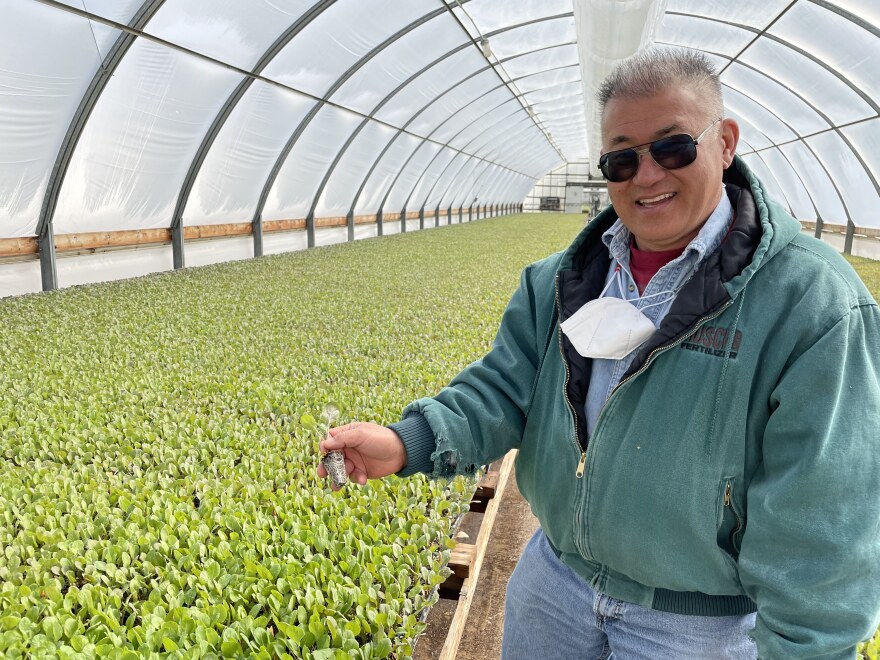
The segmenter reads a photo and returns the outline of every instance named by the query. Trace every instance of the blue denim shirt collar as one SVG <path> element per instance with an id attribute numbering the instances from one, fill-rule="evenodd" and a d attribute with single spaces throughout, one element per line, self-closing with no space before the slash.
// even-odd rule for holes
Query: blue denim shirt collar
<path id="1" fill-rule="evenodd" d="M 686 247 L 682 254 L 663 268 L 673 268 L 685 262 L 692 262 L 694 270 L 710 254 L 718 247 L 726 234 L 733 212 L 732 206 L 726 192 L 722 190 L 721 198 L 717 206 L 701 228 L 698 234 Z M 602 240 L 608 249 L 611 257 L 628 270 L 630 255 L 630 245 L 631 233 L 618 218 L 615 222 L 602 236 Z"/>
<path id="2" fill-rule="evenodd" d="M 605 281 L 609 283 L 605 295 L 630 300 L 658 327 L 672 304 L 675 291 L 691 277 L 708 255 L 715 251 L 726 235 L 733 213 L 732 205 L 723 191 L 720 202 L 704 224 L 697 235 L 686 247 L 681 255 L 664 266 L 656 273 L 642 293 L 638 291 L 629 273 L 630 247 L 631 232 L 618 220 L 603 235 L 602 239 L 613 258 Z M 619 360 L 593 358 L 591 370 L 591 379 L 584 408 L 588 432 L 591 436 L 599 413 L 607 398 L 634 359 L 636 350 Z M 617 263 L 626 274 L 627 280 L 622 277 L 615 282 L 608 282 L 615 278 Z"/>

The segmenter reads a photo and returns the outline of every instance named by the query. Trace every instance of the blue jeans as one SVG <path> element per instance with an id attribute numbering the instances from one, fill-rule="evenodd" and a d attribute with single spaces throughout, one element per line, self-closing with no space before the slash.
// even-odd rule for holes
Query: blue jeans
<path id="1" fill-rule="evenodd" d="M 618 600 L 593 590 L 589 584 L 563 563 L 552 550 L 543 532 L 539 529 L 529 542 L 508 583 L 502 645 L 502 660 L 740 660 L 757 659 L 756 647 L 748 635 L 755 625 L 755 615 L 714 617 L 684 615 L 658 611 Z"/>

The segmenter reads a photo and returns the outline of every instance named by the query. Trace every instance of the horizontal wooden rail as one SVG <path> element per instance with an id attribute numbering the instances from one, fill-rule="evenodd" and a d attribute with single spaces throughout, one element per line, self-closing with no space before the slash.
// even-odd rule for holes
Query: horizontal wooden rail
<path id="1" fill-rule="evenodd" d="M 129 248 L 151 245 L 171 245 L 171 230 L 167 228 L 126 230 L 61 234 L 55 236 L 56 253 L 82 252 L 116 248 Z M 252 235 L 252 226 L 251 222 L 240 222 L 210 225 L 184 226 L 184 240 L 192 241 Z M 36 236 L 23 237 L 0 239 L 0 258 L 35 257 L 40 253 Z M 265 234 L 277 232 L 305 230 L 307 221 L 303 218 L 263 221 L 263 230 Z M 347 225 L 346 215 L 315 218 L 315 228 L 343 227 Z M 855 227 L 855 235 L 880 238 L 880 228 Z M 355 225 L 376 224 L 376 215 L 355 215 L 353 219 Z M 823 223 L 823 231 L 846 234 L 846 225 Z M 419 219 L 419 211 L 406 212 L 406 220 Z M 801 221 L 802 226 L 808 230 L 815 230 L 815 222 Z M 400 219 L 386 216 L 385 222 L 393 222 Z M 479 207 L 481 215 L 488 212 L 488 207 Z M 433 217 L 433 212 L 426 211 L 426 218 Z"/>
<path id="2" fill-rule="evenodd" d="M 171 228 L 166 228 L 152 229 L 125 230 L 94 232 L 80 232 L 68 234 L 59 234 L 55 236 L 56 253 L 91 251 L 115 248 L 129 248 L 150 245 L 164 245 L 171 244 Z M 252 235 L 252 226 L 251 222 L 241 222 L 209 225 L 184 226 L 184 239 L 190 241 Z M 0 239 L 0 258 L 36 256 L 39 252 L 38 243 L 36 236 Z M 276 232 L 302 230 L 306 229 L 306 220 L 302 218 L 263 221 L 263 234 Z M 315 228 L 342 227 L 348 225 L 346 216 L 316 217 Z M 356 225 L 375 224 L 376 216 L 371 214 L 354 216 L 353 220 Z M 418 218 L 418 211 L 413 217 Z"/>
<path id="3" fill-rule="evenodd" d="M 170 228 L 123 230 L 61 234 L 55 236 L 56 253 L 92 251 L 115 248 L 129 248 L 150 245 L 168 245 L 172 240 Z M 191 241 L 252 235 L 252 225 L 249 221 L 184 227 L 184 240 Z M 0 239 L 0 258 L 36 256 L 39 252 L 37 236 Z M 276 232 L 304 230 L 306 226 L 306 218 L 264 220 L 262 229 L 265 234 Z M 346 216 L 315 217 L 315 228 L 341 227 L 348 225 Z M 353 216 L 354 225 L 376 224 L 375 214 Z M 405 220 L 420 219 L 419 211 L 407 211 Z M 386 216 L 385 222 L 392 222 L 400 220 L 399 216 Z M 489 207 L 479 207 L 481 215 L 488 213 Z M 434 210 L 426 210 L 425 217 L 433 217 Z M 452 209 L 456 214 L 458 209 Z"/>
<path id="4" fill-rule="evenodd" d="M 875 237 L 880 238 L 880 229 L 876 228 L 868 228 L 855 226 L 854 234 L 858 236 Z M 834 224 L 823 222 L 822 228 L 824 232 L 833 232 L 846 234 L 847 229 L 847 225 Z M 813 231 L 815 231 L 816 223 L 812 221 L 801 221 L 802 228 Z"/>

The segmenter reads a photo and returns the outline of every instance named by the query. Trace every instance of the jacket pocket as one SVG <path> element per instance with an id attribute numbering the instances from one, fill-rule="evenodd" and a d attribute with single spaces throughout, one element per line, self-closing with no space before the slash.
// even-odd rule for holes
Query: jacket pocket
<path id="1" fill-rule="evenodd" d="M 725 477 L 720 481 L 719 496 L 719 509 L 717 535 L 717 545 L 734 559 L 738 558 L 742 537 L 745 527 L 745 519 L 736 501 L 736 479 L 732 477 Z"/>

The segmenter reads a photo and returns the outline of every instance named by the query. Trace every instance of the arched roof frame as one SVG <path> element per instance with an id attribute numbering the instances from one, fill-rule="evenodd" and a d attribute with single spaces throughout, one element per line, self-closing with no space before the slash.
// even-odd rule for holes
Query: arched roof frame
<path id="1" fill-rule="evenodd" d="M 452 165 L 450 161 L 440 172 L 437 176 L 437 180 L 436 180 L 434 185 L 428 192 L 424 199 L 422 200 L 421 205 L 424 205 L 433 193 L 436 186 L 441 180 L 447 169 Z M 499 126 L 503 129 L 509 128 L 506 126 L 501 124 L 501 122 L 509 118 L 515 116 L 512 114 L 502 118 L 502 120 L 496 123 L 492 130 L 496 130 Z M 485 134 L 479 134 L 470 141 L 472 142 L 485 137 Z M 418 187 L 419 181 L 413 188 L 414 192 Z M 422 176 L 429 171 L 427 167 L 422 174 Z M 522 146 L 518 149 L 521 151 L 526 148 Z M 497 107 L 490 111 L 491 112 L 498 109 Z M 462 132 L 468 128 L 470 127 L 465 127 L 465 129 L 462 129 Z M 530 179 L 535 180 L 534 177 L 529 177 Z M 441 197 L 445 195 L 447 191 L 445 191 Z M 497 106 L 500 107 L 502 106 Z M 436 154 L 435 157 L 436 159 Z"/>
<path id="2" fill-rule="evenodd" d="M 165 0 L 146 0 L 126 26 L 92 13 L 52 0 L 36 0 L 42 3 L 121 30 L 122 34 L 109 52 L 82 101 L 62 146 L 45 196 L 38 229 L 51 231 L 51 218 L 63 183 L 64 173 L 88 119 L 107 83 L 131 46 L 140 37 L 209 61 L 242 74 L 246 77 L 222 106 L 193 159 L 177 202 L 171 226 L 175 242 L 175 268 L 183 265 L 182 242 L 182 216 L 188 197 L 201 165 L 219 131 L 252 82 L 258 79 L 317 100 L 317 104 L 304 121 L 306 125 L 323 105 L 339 106 L 329 99 L 352 75 L 377 54 L 416 27 L 447 12 L 446 6 L 425 14 L 375 47 L 347 70 L 321 98 L 275 81 L 263 78 L 260 73 L 273 58 L 310 22 L 336 1 L 325 0 L 312 7 L 286 30 L 263 55 L 253 70 L 247 71 L 146 33 L 144 29 Z M 301 134 L 301 129 L 290 138 L 267 181 L 255 219 L 259 218 L 266 197 L 286 156 Z M 51 253 L 54 272 L 54 245 L 46 253 Z M 469 36 L 463 47 L 470 45 L 475 41 Z M 50 288 L 57 286 L 53 273 Z M 538 19 L 534 22 L 556 18 L 552 16 Z M 363 114 L 345 107 L 344 109 L 357 114 Z"/>
<path id="3" fill-rule="evenodd" d="M 407 120 L 381 151 L 368 170 L 353 199 L 348 214 L 352 215 L 367 183 L 378 165 L 387 152 L 408 126 L 442 97 L 474 77 L 487 71 L 493 65 L 489 65 L 474 72 L 452 85 L 423 106 Z M 462 111 L 489 94 L 505 86 L 504 82 L 487 90 L 464 105 L 433 129 L 427 136 L 420 138 L 422 142 L 415 148 L 399 170 L 382 199 L 378 208 L 382 209 L 398 179 L 414 156 L 424 143 L 428 142 L 437 131 L 448 122 L 452 120 Z M 571 41 L 566 43 L 547 46 L 522 53 L 500 60 L 503 63 L 521 57 L 571 44 Z M 460 134 L 460 131 L 447 141 L 438 153 L 442 152 Z M 536 74 L 532 73 L 512 80 L 514 82 Z M 549 69 L 544 72 L 560 68 L 569 68 L 577 64 L 568 66 Z M 478 117 L 482 116 L 495 109 L 493 108 Z M 404 205 L 408 204 L 409 196 Z"/>
<path id="4" fill-rule="evenodd" d="M 778 114 L 765 106 L 761 106 L 790 130 L 798 138 L 784 143 L 776 143 L 763 133 L 762 133 L 773 146 L 760 149 L 753 149 L 752 154 L 768 149 L 777 148 L 782 145 L 801 141 L 813 156 L 816 162 L 828 177 L 847 215 L 847 223 L 852 223 L 849 209 L 837 185 L 822 161 L 808 142 L 807 138 L 827 132 L 834 131 L 844 138 L 848 147 L 856 153 L 853 147 L 832 120 L 827 115 L 798 92 L 767 73 L 751 65 L 741 61 L 730 59 L 729 64 L 723 68 L 722 73 L 734 62 L 771 80 L 805 103 L 820 117 L 829 125 L 828 129 L 807 135 L 802 135 L 791 124 Z M 761 105 L 751 94 L 728 83 L 722 81 L 722 84 L 744 96 L 756 104 Z M 792 168 L 795 174 L 807 192 L 819 218 L 818 208 L 801 176 L 793 166 Z M 872 176 L 869 169 L 860 158 L 868 176 Z M 722 54 L 709 51 L 705 51 L 717 56 L 727 58 Z M 851 123 L 858 123 L 873 119 L 873 117 L 859 120 Z M 790 164 L 789 160 L 780 148 L 779 151 Z M 781 190 L 786 190 L 783 184 L 778 182 Z"/>
<path id="5" fill-rule="evenodd" d="M 880 106 L 863 90 L 850 79 L 822 60 L 784 39 L 767 32 L 799 0 L 793 0 L 771 23 L 761 30 L 756 28 L 731 21 L 681 12 L 669 11 L 666 15 L 679 15 L 714 22 L 754 33 L 755 37 L 742 49 L 737 53 L 719 73 L 720 76 L 734 62 L 741 65 L 746 65 L 738 59 L 758 38 L 766 38 L 794 51 L 803 57 L 819 65 L 837 78 L 863 99 L 880 118 Z M 864 170 L 879 196 L 880 196 L 880 184 L 867 164 L 838 126 L 813 104 L 799 94 L 789 86 L 774 78 L 767 76 L 786 90 L 799 97 L 828 122 L 832 129 L 845 143 Z M 835 13 L 862 27 L 866 25 L 864 21 L 840 8 L 836 8 Z M 828 3 L 806 0 L 829 10 Z M 871 32 L 880 38 L 880 30 L 874 28 Z M 793 131 L 797 136 L 799 131 Z"/>
<path id="6" fill-rule="evenodd" d="M 57 278 L 52 220 L 60 192 L 76 146 L 101 95 L 128 51 L 137 39 L 137 35 L 163 5 L 166 0 L 145 0 L 126 26 L 130 29 L 121 33 L 99 66 L 77 108 L 64 137 L 51 172 L 41 208 L 36 230 L 39 244 L 43 290 L 57 289 Z M 91 18 L 87 13 L 76 11 L 72 12 Z M 60 3 L 46 2 L 52 6 Z"/>
<path id="7" fill-rule="evenodd" d="M 479 186 L 483 184 L 483 178 L 491 180 L 498 175 L 499 170 L 490 167 L 484 169 L 480 174 L 473 178 L 473 182 L 462 196 L 462 205 L 467 205 L 470 210 L 473 206 L 479 199 Z M 449 185 L 441 198 L 445 197 L 455 186 L 458 182 L 456 177 L 451 180 Z M 471 201 L 467 200 L 473 196 Z M 453 199 L 450 203 L 454 203 Z"/>
<path id="8" fill-rule="evenodd" d="M 418 146 L 410 156 L 395 178 L 389 186 L 388 190 L 383 198 L 382 205 L 384 204 L 394 187 L 398 179 L 401 175 L 410 161 L 418 150 L 421 145 Z M 416 181 L 412 189 L 406 199 L 404 206 L 408 206 L 410 200 L 413 193 L 417 190 L 422 177 L 427 172 L 434 160 L 438 157 L 440 152 L 439 152 L 423 171 L 422 175 Z M 474 121 L 478 120 L 484 116 L 493 112 L 502 105 L 506 104 L 510 100 L 507 100 L 495 106 L 486 110 L 483 114 L 477 117 Z M 490 89 L 482 95 L 477 97 L 461 108 L 459 112 L 473 103 L 478 101 L 499 87 Z M 467 126 L 450 138 L 447 145 L 456 139 Z M 580 65 L 575 64 L 547 70 L 557 70 Z M 452 116 L 436 127 L 435 131 L 440 129 L 444 124 L 452 118 Z M 514 81 L 529 77 L 536 74 L 532 73 L 513 80 Z M 520 148 L 520 152 L 528 146 L 526 145 Z M 423 206 L 427 199 L 423 201 L 422 206 Z M 561 44 L 565 46 L 570 44 Z M 442 176 L 442 170 L 439 176 Z M 552 46 L 554 48 L 560 46 Z M 430 198 L 431 191 L 428 196 Z M 528 177 L 533 180 L 533 177 Z"/>
<path id="9" fill-rule="evenodd" d="M 423 139 L 423 141 L 415 148 L 399 170 L 397 174 L 389 185 L 387 190 L 380 203 L 380 208 L 384 206 L 387 200 L 397 183 L 400 177 L 406 170 L 407 166 L 427 141 L 427 139 Z M 457 114 L 463 111 L 473 104 L 481 100 L 501 87 L 500 85 L 486 91 L 470 101 L 436 127 L 431 133 L 431 135 L 439 130 L 448 122 L 455 118 Z M 441 149 L 428 164 L 414 184 L 412 189 L 405 199 L 404 208 L 408 207 L 412 195 L 418 187 L 423 177 L 428 171 L 430 167 L 443 150 Z M 475 118 L 474 121 L 478 121 L 487 115 L 494 112 L 503 105 L 510 102 L 511 99 L 506 99 L 497 105 L 489 108 Z M 470 126 L 466 125 L 461 130 L 454 134 L 449 138 L 445 147 L 451 148 L 449 145 L 460 136 L 460 134 Z M 377 159 L 361 186 L 361 191 L 366 184 L 374 168 L 378 165 L 379 159 Z M 522 175 L 532 179 L 534 178 L 528 175 Z M 422 111 L 430 107 L 426 106 Z M 568 66 L 560 68 L 571 68 Z M 442 172 L 437 176 L 442 176 Z M 529 77 L 524 75 L 522 78 Z M 513 79 L 514 82 L 519 79 Z"/>
<path id="10" fill-rule="evenodd" d="M 870 32 L 876 37 L 880 38 L 880 27 L 869 22 L 839 6 L 825 0 L 808 0 L 813 4 L 830 11 L 850 21 L 860 27 Z"/>
<path id="11" fill-rule="evenodd" d="M 880 118 L 880 107 L 874 99 L 850 78 L 824 61 L 785 39 L 770 33 L 771 29 L 789 10 L 800 2 L 811 4 L 833 13 L 866 31 L 875 37 L 880 38 L 880 29 L 852 12 L 825 0 L 792 0 L 762 29 L 718 18 L 687 12 L 668 11 L 668 15 L 681 16 L 715 22 L 746 31 L 754 35 L 747 45 L 731 58 L 723 69 L 722 73 L 735 62 L 753 71 L 760 73 L 799 99 L 831 127 L 821 131 L 800 134 L 774 112 L 772 114 L 797 135 L 797 139 L 778 143 L 768 140 L 791 165 L 788 157 L 780 147 L 800 141 L 819 164 L 832 184 L 843 207 L 850 216 L 849 209 L 836 183 L 815 150 L 806 142 L 809 138 L 827 132 L 835 132 L 845 146 L 835 147 L 843 155 L 848 148 L 854 160 L 861 167 L 876 192 L 880 197 L 880 173 L 874 172 L 850 139 L 841 129 Z M 101 63 L 75 112 L 58 152 L 44 196 L 37 225 L 37 231 L 41 247 L 41 259 L 44 245 L 46 254 L 52 259 L 48 277 L 54 281 L 54 251 L 51 238 L 52 220 L 66 172 L 78 141 L 101 94 L 110 78 L 139 35 L 167 47 L 191 54 L 237 72 L 246 77 L 218 111 L 210 128 L 204 136 L 183 182 L 171 222 L 172 229 L 180 230 L 186 202 L 206 156 L 214 140 L 235 106 L 255 80 L 260 79 L 282 88 L 294 91 L 316 100 L 316 108 L 328 106 L 341 107 L 338 103 L 334 104 L 330 99 L 338 87 L 321 98 L 259 76 L 263 66 L 284 46 L 278 42 L 285 37 L 280 37 L 251 71 L 245 71 L 200 53 L 196 53 L 186 48 L 143 33 L 144 29 L 155 14 L 164 5 L 164 0 L 145 0 L 126 25 L 111 21 L 55 0 L 37 0 L 37 2 L 104 23 L 122 32 Z M 761 37 L 779 44 L 822 68 L 844 84 L 866 103 L 875 114 L 852 122 L 838 123 L 831 121 L 828 115 L 794 89 L 780 80 L 738 59 Z M 352 134 L 325 174 L 318 193 L 314 196 L 308 216 L 313 216 L 320 194 L 339 162 L 341 156 L 352 142 L 357 134 L 371 120 L 397 130 L 374 163 L 358 191 L 352 210 L 370 175 L 390 146 L 402 133 L 406 132 L 421 141 L 397 173 L 383 198 L 382 207 L 414 156 L 429 138 L 409 133 L 404 129 L 412 123 L 412 118 L 400 128 L 374 118 L 381 105 L 372 111 L 368 114 L 352 111 L 364 118 L 357 130 Z M 462 25 L 451 4 L 444 1 L 441 7 L 422 16 L 413 24 L 421 24 L 447 11 L 460 26 L 467 36 L 462 48 L 472 45 L 476 46 L 479 41 Z M 324 0 L 311 7 L 289 27 L 286 33 L 293 31 L 288 41 L 299 31 L 295 27 L 310 15 L 317 16 L 336 0 Z M 501 32 L 537 22 L 570 17 L 571 12 L 542 17 L 514 26 L 509 26 L 484 35 L 490 37 Z M 359 66 L 402 36 L 402 31 L 398 31 L 352 66 Z M 285 161 L 297 139 L 303 134 L 301 130 L 286 146 L 286 154 L 276 162 L 276 166 L 273 170 L 272 181 L 277 177 L 280 166 Z M 424 69 L 400 86 L 383 100 L 383 104 L 426 70 Z M 430 166 L 430 162 L 406 198 L 408 202 Z M 546 136 L 547 132 L 537 117 L 529 113 L 534 123 Z M 447 149 L 452 149 L 450 141 L 445 144 L 436 143 L 441 147 L 435 157 Z M 727 85 L 745 96 L 754 99 L 733 85 Z M 550 135 L 547 143 L 558 150 Z M 765 149 L 752 149 L 763 160 L 759 153 Z M 259 219 L 262 209 L 260 205 L 260 213 L 255 214 L 255 222 Z M 465 4 L 469 0 L 459 0 L 458 5 Z M 272 188 L 267 181 L 265 193 Z M 792 168 L 796 176 L 803 182 L 802 177 Z M 44 284 L 47 276 L 44 262 Z M 261 196 L 261 204 L 265 204 L 265 198 Z M 525 97 L 514 93 L 515 98 Z M 445 174 L 445 167 L 438 180 Z M 493 163 L 499 167 L 506 167 L 498 163 Z M 810 195 L 811 201 L 816 208 L 815 202 Z M 844 187 L 845 192 L 849 193 L 849 188 Z M 805 191 L 810 189 L 804 184 Z M 179 234 L 182 242 L 182 230 Z"/>
<path id="12" fill-rule="evenodd" d="M 304 29 L 327 9 L 334 4 L 337 0 L 321 0 L 302 15 L 282 33 L 262 55 L 252 69 L 251 76 L 246 76 L 231 94 L 220 109 L 202 141 L 189 167 L 179 194 L 172 219 L 171 229 L 178 232 L 183 222 L 182 217 L 197 176 L 212 145 L 234 109 L 257 78 L 280 52 Z M 177 251 L 175 251 L 175 268 L 182 267 L 183 257 L 181 252 L 179 266 Z"/>
<path id="13" fill-rule="evenodd" d="M 828 178 L 831 183 L 840 202 L 846 213 L 848 223 L 853 224 L 849 208 L 841 192 L 824 163 L 807 140 L 807 138 L 827 132 L 833 131 L 845 139 L 847 146 L 856 153 L 849 141 L 834 124 L 827 115 L 810 103 L 810 106 L 831 128 L 808 135 L 801 135 L 793 126 L 777 113 L 766 106 L 761 106 L 795 134 L 800 136 L 796 139 L 785 143 L 802 142 L 804 146 L 812 155 L 819 166 Z M 781 143 L 774 143 L 768 138 L 773 145 L 767 148 L 753 149 L 752 153 L 763 159 L 757 152 L 769 149 L 777 149 L 783 156 L 788 163 L 806 191 L 814 208 L 817 218 L 822 218 L 810 192 L 810 187 L 806 185 L 798 171 L 791 163 L 789 158 L 780 147 Z M 760 103 L 746 92 L 727 83 L 722 83 L 741 94 L 755 103 Z M 738 62 L 739 65 L 744 66 L 776 82 L 772 77 L 756 68 L 742 62 Z M 806 102 L 806 99 L 794 90 L 786 87 L 796 97 Z M 784 191 L 786 187 L 779 182 L 780 188 Z M 870 171 L 866 168 L 866 173 L 871 176 Z"/>
<path id="14" fill-rule="evenodd" d="M 467 124 L 449 138 L 444 148 L 455 150 L 450 145 L 465 131 L 469 129 L 472 124 L 495 112 L 500 108 L 510 103 L 514 99 L 506 99 L 496 105 L 486 109 L 483 113 L 474 118 L 471 124 Z M 380 208 L 384 207 L 387 200 L 407 166 L 426 141 L 422 141 L 412 152 L 389 185 L 380 204 Z M 405 199 L 404 208 L 408 207 L 412 194 L 418 187 L 422 178 L 429 170 L 433 163 L 443 150 L 441 149 L 430 161 L 414 184 L 412 189 Z M 509 114 L 499 117 L 493 126 L 485 133 L 475 136 L 463 149 L 468 147 L 479 138 L 487 135 L 489 130 L 493 130 L 506 120 L 517 115 L 519 111 L 515 110 Z M 472 104 L 484 98 L 489 92 L 474 99 L 459 110 L 463 110 Z M 435 132 L 444 126 L 451 117 L 435 128 Z M 436 177 L 439 182 L 445 171 L 445 167 Z M 529 145 L 521 145 L 519 151 L 525 150 Z M 433 191 L 433 188 L 428 192 L 428 198 Z M 533 177 L 523 174 L 523 176 L 533 179 Z M 446 167 L 452 165 L 450 160 Z M 420 206 L 424 206 L 424 202 Z"/>
<path id="15" fill-rule="evenodd" d="M 307 216 L 307 226 L 312 225 L 315 211 L 320 198 L 335 169 L 352 143 L 360 133 L 388 102 L 419 77 L 434 67 L 467 48 L 474 46 L 473 40 L 468 40 L 437 58 L 414 73 L 387 94 L 370 112 L 352 133 L 336 154 L 315 192 Z M 497 71 L 490 62 L 487 66 L 479 69 L 437 95 L 405 122 L 390 139 L 368 171 L 352 202 L 349 212 L 350 217 L 366 183 L 383 156 L 394 142 L 417 117 L 440 98 L 464 82 L 491 69 Z M 500 33 L 530 25 L 539 21 L 529 21 L 496 31 Z M 391 191 L 393 184 L 386 193 L 380 204 L 380 211 Z M 509 83 L 502 80 L 501 84 L 492 88 L 492 92 L 501 87 L 509 87 Z M 434 131 L 426 137 L 422 138 L 423 142 L 429 140 Z M 350 235 L 352 233 L 351 220 L 349 220 Z M 539 52 L 542 48 L 528 53 Z M 398 177 L 404 168 L 400 168 Z M 450 147 L 448 142 L 444 147 Z M 498 167 L 505 167 L 499 163 Z M 413 153 L 418 150 L 418 145 Z"/>
<path id="16" fill-rule="evenodd" d="M 511 26 L 506 26 L 489 32 L 482 37 L 485 39 L 490 39 L 500 34 L 519 28 L 550 21 L 573 17 L 573 12 L 566 12 L 559 14 L 546 16 L 537 18 Z M 470 33 L 453 10 L 453 6 L 449 3 L 444 1 L 444 5 L 449 14 L 476 48 L 480 47 L 477 41 Z M 552 137 L 540 124 L 536 116 L 527 113 L 534 123 L 545 136 L 548 142 L 558 154 L 563 161 L 565 157 L 556 145 Z M 493 67 L 499 78 L 509 87 L 511 92 L 516 98 L 520 98 L 500 74 L 497 68 Z M 456 0 L 457 5 L 463 9 L 462 4 L 460 0 Z M 526 110 L 525 103 L 522 108 Z"/>
<path id="17" fill-rule="evenodd" d="M 454 157 L 438 174 L 434 183 L 427 193 L 425 197 L 418 206 L 422 208 L 430 197 L 446 172 L 455 160 Z M 442 152 L 442 148 L 432 159 L 424 169 L 419 178 L 414 185 L 412 190 L 406 199 L 404 206 L 408 206 L 411 197 L 413 193 L 417 188 L 422 178 L 429 170 L 432 164 Z M 480 117 L 482 117 L 496 110 L 500 107 L 510 102 L 510 98 L 488 110 Z M 460 131 L 450 138 L 450 142 L 455 139 L 463 132 L 470 127 L 465 125 Z M 383 200 L 383 204 L 397 180 L 397 176 L 390 186 Z M 503 117 L 500 121 L 516 115 L 516 111 Z M 448 190 L 448 186 L 444 191 L 440 198 L 440 202 Z M 461 170 L 461 167 L 452 178 L 453 181 Z M 481 136 L 477 135 L 468 144 L 470 144 Z"/>
<path id="18" fill-rule="evenodd" d="M 327 104 L 329 99 L 354 75 L 371 60 L 399 39 L 418 27 L 443 14 L 444 9 L 437 9 L 416 19 L 393 34 L 372 49 L 352 65 L 333 83 L 301 121 L 279 154 L 264 184 L 254 215 L 254 222 L 260 222 L 264 207 L 276 179 L 294 146 L 321 109 Z M 308 247 L 314 246 L 314 225 L 311 211 L 307 220 Z M 372 113 L 365 117 L 361 127 L 372 118 Z"/>
<path id="19" fill-rule="evenodd" d="M 474 165 L 474 169 L 465 177 L 475 182 L 481 179 L 490 168 L 490 166 L 483 166 L 483 163 L 478 162 Z M 474 200 L 469 200 L 472 188 L 468 188 L 466 191 L 462 189 L 458 190 L 456 195 L 460 195 L 460 202 L 458 207 L 463 209 L 465 208 L 469 209 L 469 215 L 473 205 Z M 447 189 L 447 194 L 449 190 L 454 188 L 454 183 L 456 183 L 455 177 L 450 183 Z M 450 202 L 454 207 L 455 197 Z"/>
<path id="20" fill-rule="evenodd" d="M 254 216 L 254 221 L 258 223 L 269 194 L 280 171 L 290 152 L 309 124 L 330 97 L 368 61 L 393 43 L 421 25 L 445 13 L 448 8 L 444 7 L 423 16 L 403 28 L 377 46 L 347 70 L 329 89 L 300 123 L 282 150 L 265 183 Z M 311 221 L 307 217 L 308 246 L 314 245 L 314 235 L 313 212 L 320 193 L 314 197 L 309 215 Z M 467 40 L 460 46 L 448 52 L 440 61 L 475 43 L 468 34 Z M 528 24 L 554 19 L 555 16 L 532 20 Z M 373 115 L 379 110 L 378 106 L 365 118 L 377 121 Z M 322 190 L 327 181 L 322 181 Z M 407 84 L 415 77 L 408 80 Z M 338 164 L 338 159 L 333 165 Z"/>
<path id="21" fill-rule="evenodd" d="M 454 176 L 450 180 L 439 199 L 441 203 L 448 197 L 450 205 L 455 206 L 457 199 L 459 206 L 467 205 L 470 206 L 473 202 L 467 202 L 467 198 L 470 193 L 464 190 L 470 191 L 487 170 L 483 169 L 480 174 L 476 176 L 470 175 L 467 177 L 472 179 L 472 183 L 467 189 L 463 189 L 459 183 L 462 175 L 462 171 L 460 171 Z M 524 131 L 529 129 L 527 123 L 527 119 L 523 118 L 516 124 L 527 124 L 516 132 L 510 134 L 511 139 L 514 139 Z M 449 193 L 454 193 L 451 197 Z"/>
<path id="22" fill-rule="evenodd" d="M 821 218 L 818 206 L 815 201 L 809 187 L 805 183 L 797 168 L 795 168 L 788 156 L 780 149 L 775 145 L 759 151 L 777 149 L 795 176 L 800 182 L 806 193 L 817 219 Z M 760 152 L 750 145 L 751 150 L 742 155 L 753 155 L 762 162 L 770 173 L 785 198 L 786 203 L 790 210 L 794 208 L 785 187 L 778 177 L 773 173 L 773 169 Z M 840 192 L 836 187 L 833 181 L 829 178 L 831 183 L 845 213 L 849 213 Z M 756 126 L 750 122 L 751 126 L 771 143 L 772 142 L 767 135 Z M 823 170 L 827 174 L 827 170 L 822 163 L 818 159 L 815 153 L 811 151 L 812 155 L 819 163 Z"/>
<path id="23" fill-rule="evenodd" d="M 380 209 L 382 208 L 401 175 L 411 160 L 425 142 L 436 132 L 459 113 L 468 107 L 501 87 L 500 85 L 485 91 L 482 95 L 476 97 L 470 101 L 432 130 L 428 137 L 423 138 L 423 142 L 415 148 L 390 184 L 380 203 Z M 369 170 L 352 204 L 352 212 L 364 187 L 378 164 L 391 144 L 391 142 L 379 156 Z M 422 177 L 429 170 L 431 165 L 443 150 L 441 149 L 428 164 L 425 168 L 404 202 L 404 207 L 408 206 L 411 196 L 418 187 Z M 558 44 L 540 49 L 523 53 L 507 58 L 502 61 L 507 61 L 532 54 L 539 51 L 571 45 L 571 41 L 562 44 Z M 510 98 L 497 105 L 488 109 L 483 114 L 478 116 L 478 119 L 494 111 L 499 107 L 510 101 Z M 410 119 L 408 123 L 412 122 L 434 102 L 438 96 L 433 101 L 422 108 Z M 460 81 L 444 93 L 445 94 L 472 77 L 485 70 L 484 69 Z M 443 147 L 447 148 L 451 148 L 449 145 L 457 138 L 464 129 L 452 136 Z M 523 79 L 536 74 L 532 73 L 526 76 L 522 76 L 512 80 L 514 81 Z M 556 70 L 580 65 L 576 64 L 547 70 Z M 433 192 L 432 188 L 427 197 Z M 396 135 L 392 140 L 392 143 L 397 137 Z M 440 176 L 444 173 L 441 171 Z M 450 162 L 447 167 L 452 163 Z M 424 205 L 424 203 L 420 207 Z"/>

